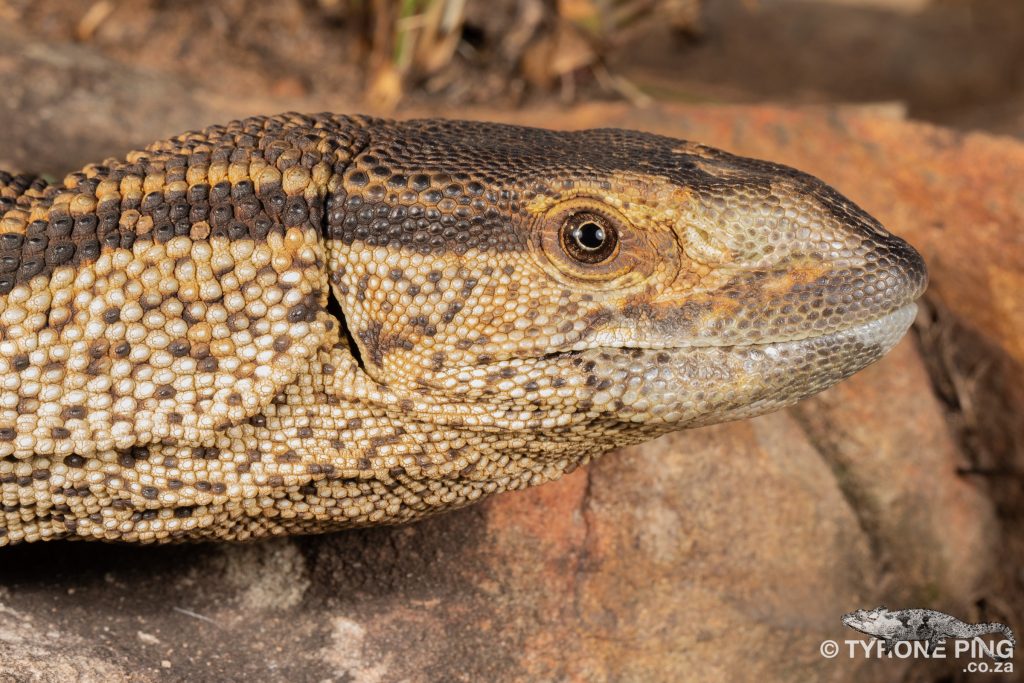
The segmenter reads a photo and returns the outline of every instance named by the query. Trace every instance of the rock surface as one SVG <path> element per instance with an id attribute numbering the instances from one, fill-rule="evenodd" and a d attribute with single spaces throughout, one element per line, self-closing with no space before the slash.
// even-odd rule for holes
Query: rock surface
<path id="1" fill-rule="evenodd" d="M 615 453 L 558 482 L 413 525 L 253 544 L 145 548 L 63 542 L 0 550 L 0 682 L 33 680 L 486 681 L 886 680 L 923 679 L 960 670 L 921 662 L 821 657 L 820 641 L 856 638 L 839 620 L 855 608 L 929 606 L 970 620 L 999 619 L 1020 627 L 1017 598 L 992 592 L 1018 581 L 995 556 L 1009 527 L 997 518 L 985 480 L 956 474 L 968 459 L 911 337 L 880 363 L 796 409 L 748 421 L 680 433 Z M 656 107 L 641 111 L 614 104 L 518 114 L 516 121 L 558 127 L 625 126 L 674 135 L 798 166 L 829 181 L 923 251 L 933 273 L 933 293 L 954 316 L 992 346 L 1009 374 L 1024 366 L 1024 251 L 1019 226 L 1024 224 L 1024 195 L 1012 181 L 1024 166 L 1024 143 L 978 135 L 961 135 L 860 110 L 753 107 Z M 92 141 L 124 141 L 98 155 L 121 153 L 141 135 L 169 134 L 231 116 L 288 109 L 343 109 L 343 102 L 224 102 L 165 83 L 147 84 L 145 109 L 117 106 L 107 115 L 88 104 L 105 91 L 78 81 L 51 91 L 24 81 L 6 53 L 0 55 L 0 72 L 19 81 L 36 110 L 61 100 L 65 112 L 94 112 L 95 120 L 27 117 L 23 110 L 0 109 L 0 156 L 21 167 L 59 174 L 93 155 Z M 508 120 L 510 115 L 480 111 L 459 115 Z M 145 78 L 136 74 L 114 90 L 122 94 Z"/>

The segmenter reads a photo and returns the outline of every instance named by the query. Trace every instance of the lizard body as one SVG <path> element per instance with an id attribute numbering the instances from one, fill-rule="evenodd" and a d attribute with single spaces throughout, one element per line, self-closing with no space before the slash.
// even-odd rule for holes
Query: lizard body
<path id="1" fill-rule="evenodd" d="M 762 414 L 821 390 L 881 357 L 907 330 L 927 277 L 918 253 L 824 183 L 792 169 L 661 136 L 618 130 L 559 132 L 482 123 L 288 114 L 247 119 L 180 136 L 87 168 L 51 185 L 26 176 L 0 175 L 0 544 L 68 537 L 148 542 L 210 538 L 237 539 L 403 521 L 557 478 L 605 451 L 677 429 Z"/>

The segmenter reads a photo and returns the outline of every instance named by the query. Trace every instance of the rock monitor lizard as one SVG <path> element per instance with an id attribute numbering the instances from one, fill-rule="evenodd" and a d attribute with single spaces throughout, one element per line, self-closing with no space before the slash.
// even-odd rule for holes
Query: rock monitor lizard
<path id="1" fill-rule="evenodd" d="M 675 430 L 761 414 L 820 391 L 880 358 L 908 329 L 927 276 L 919 254 L 826 184 L 794 169 L 652 134 L 611 129 L 567 132 L 448 120 L 391 121 L 357 116 L 287 114 L 242 120 L 179 136 L 71 174 L 57 184 L 24 175 L 0 174 L 0 545 L 65 537 L 145 542 L 250 538 L 407 520 L 558 478 L 603 452 Z"/>

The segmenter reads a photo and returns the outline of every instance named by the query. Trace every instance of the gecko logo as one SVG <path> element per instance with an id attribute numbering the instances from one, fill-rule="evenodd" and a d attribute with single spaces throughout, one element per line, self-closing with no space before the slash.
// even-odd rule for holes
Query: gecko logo
<path id="1" fill-rule="evenodd" d="M 1011 629 L 1002 623 L 967 623 L 947 614 L 929 609 L 908 609 L 891 611 L 883 606 L 872 610 L 859 610 L 845 614 L 842 618 L 844 625 L 876 639 L 868 642 L 853 640 L 846 641 L 851 658 L 860 650 L 864 656 L 914 657 L 943 658 L 947 656 L 945 641 L 950 638 L 955 641 L 952 657 L 968 656 L 972 658 L 989 657 L 999 662 L 1006 662 L 1012 658 L 1015 639 Z M 839 651 L 838 645 L 831 641 L 825 641 L 834 645 L 826 654 L 823 643 L 822 654 L 834 657 Z M 981 636 L 995 634 L 1000 638 L 986 642 Z"/>

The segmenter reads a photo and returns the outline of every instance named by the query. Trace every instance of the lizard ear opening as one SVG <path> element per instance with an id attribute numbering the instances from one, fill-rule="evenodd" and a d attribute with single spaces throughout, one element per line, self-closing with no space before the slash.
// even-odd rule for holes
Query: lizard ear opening
<path id="1" fill-rule="evenodd" d="M 339 326 L 339 337 L 345 341 L 348 347 L 349 352 L 359 369 L 365 372 L 366 368 L 358 345 L 347 322 L 344 311 L 332 287 L 329 291 L 326 310 L 335 320 Z"/>

